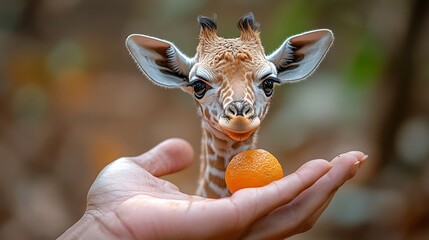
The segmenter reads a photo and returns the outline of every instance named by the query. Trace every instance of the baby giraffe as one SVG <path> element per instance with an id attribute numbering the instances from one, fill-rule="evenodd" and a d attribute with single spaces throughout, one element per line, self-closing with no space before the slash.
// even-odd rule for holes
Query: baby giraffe
<path id="1" fill-rule="evenodd" d="M 307 32 L 287 38 L 280 47 L 269 55 L 265 55 L 259 34 L 259 26 L 251 12 L 240 19 L 237 25 L 240 31 L 240 38 L 227 39 L 217 36 L 217 26 L 214 19 L 202 16 L 198 17 L 200 27 L 199 42 L 195 56 L 191 58 L 186 56 L 171 42 L 150 36 L 134 34 L 129 36 L 126 41 L 126 45 L 131 55 L 147 78 L 158 85 L 169 88 L 180 88 L 194 96 L 202 122 L 201 165 L 200 179 L 197 194 L 205 197 L 216 198 L 226 197 L 230 195 L 225 182 L 225 170 L 231 158 L 238 153 L 255 147 L 257 129 L 267 113 L 275 85 L 303 80 L 310 76 L 318 66 L 328 51 L 333 42 L 333 35 L 330 30 L 324 29 Z"/>

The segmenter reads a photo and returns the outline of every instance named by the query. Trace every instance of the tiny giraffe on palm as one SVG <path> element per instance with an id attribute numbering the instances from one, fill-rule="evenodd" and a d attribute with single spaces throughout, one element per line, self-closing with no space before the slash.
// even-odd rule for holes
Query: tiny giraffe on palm
<path id="1" fill-rule="evenodd" d="M 142 72 L 153 82 L 161 86 L 169 88 L 180 88 L 194 96 L 202 122 L 201 168 L 199 186 L 197 192 L 200 196 L 215 198 L 225 197 L 230 195 L 225 182 L 225 169 L 231 158 L 238 153 L 255 147 L 256 133 L 261 122 L 267 113 L 275 85 L 303 80 L 312 74 L 324 57 L 333 42 L 333 35 L 331 31 L 326 29 L 311 31 L 290 37 L 276 50 L 271 55 L 266 55 L 259 36 L 259 26 L 251 12 L 239 19 L 238 26 L 240 33 L 240 38 L 228 39 L 217 36 L 217 26 L 214 19 L 202 16 L 197 18 L 200 26 L 199 43 L 195 57 L 190 58 L 183 54 L 173 43 L 149 36 L 134 34 L 129 36 L 126 41 L 126 46 Z"/>

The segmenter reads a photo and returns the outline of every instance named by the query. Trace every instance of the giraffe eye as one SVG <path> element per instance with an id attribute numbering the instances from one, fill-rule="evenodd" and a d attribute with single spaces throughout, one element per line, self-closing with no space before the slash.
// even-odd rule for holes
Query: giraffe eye
<path id="1" fill-rule="evenodd" d="M 206 84 L 202 81 L 201 80 L 197 81 L 193 84 L 194 96 L 198 99 L 199 99 L 203 98 L 208 88 Z"/>
<path id="2" fill-rule="evenodd" d="M 274 82 L 273 80 L 269 78 L 269 79 L 264 80 L 261 85 L 261 87 L 267 97 L 271 96 L 273 94 Z"/>

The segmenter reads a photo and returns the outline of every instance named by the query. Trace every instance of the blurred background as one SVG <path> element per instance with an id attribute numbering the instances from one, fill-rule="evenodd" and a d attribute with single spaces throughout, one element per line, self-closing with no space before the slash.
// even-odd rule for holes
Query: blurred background
<path id="1" fill-rule="evenodd" d="M 194 193 L 198 173 L 200 141 L 200 124 L 192 97 L 178 90 L 162 89 L 150 83 L 137 69 L 123 44 L 128 34 L 141 33 L 169 40 L 190 56 L 194 55 L 199 29 L 195 18 L 199 15 L 218 16 L 218 35 L 237 38 L 236 21 L 248 11 L 253 11 L 262 28 L 261 37 L 267 54 L 277 48 L 288 36 L 317 28 L 330 28 L 335 34 L 335 44 L 316 73 L 308 81 L 276 88 L 270 112 L 260 128 L 258 146 L 271 152 L 281 160 L 285 173 L 291 173 L 308 160 L 318 158 L 331 159 L 340 153 L 352 150 L 363 150 L 370 158 L 355 178 L 339 191 L 330 206 L 312 230 L 292 239 L 429 239 L 429 35 L 428 0 L 343 0 L 311 1 L 307 0 L 221 1 L 195 0 L 180 1 L 170 0 L 86 0 L 0 0 L 0 239 L 51 239 L 57 237 L 81 217 L 85 209 L 86 193 L 99 171 L 110 162 L 122 156 L 133 156 L 143 153 L 164 139 L 178 137 L 188 140 L 194 147 L 196 154 L 192 167 L 182 172 L 166 177 L 187 193 Z"/>

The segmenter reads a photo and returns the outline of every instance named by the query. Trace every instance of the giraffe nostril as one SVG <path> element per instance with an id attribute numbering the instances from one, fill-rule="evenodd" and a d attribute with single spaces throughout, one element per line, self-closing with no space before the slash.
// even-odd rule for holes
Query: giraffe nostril
<path id="1" fill-rule="evenodd" d="M 254 112 L 253 107 L 248 104 L 244 106 L 243 111 L 243 116 L 247 118 L 249 118 L 253 116 L 254 114 Z"/>
<path id="2" fill-rule="evenodd" d="M 248 102 L 244 101 L 235 101 L 231 103 L 230 103 L 226 109 L 225 111 L 225 115 L 230 118 L 232 118 L 238 116 L 242 116 L 247 118 L 251 118 L 254 114 L 254 110 L 253 108 Z"/>
<path id="3" fill-rule="evenodd" d="M 236 108 L 235 104 L 231 103 L 231 105 L 230 103 L 226 109 L 226 110 L 225 114 L 229 117 L 231 118 L 237 116 L 238 114 L 237 108 Z"/>

